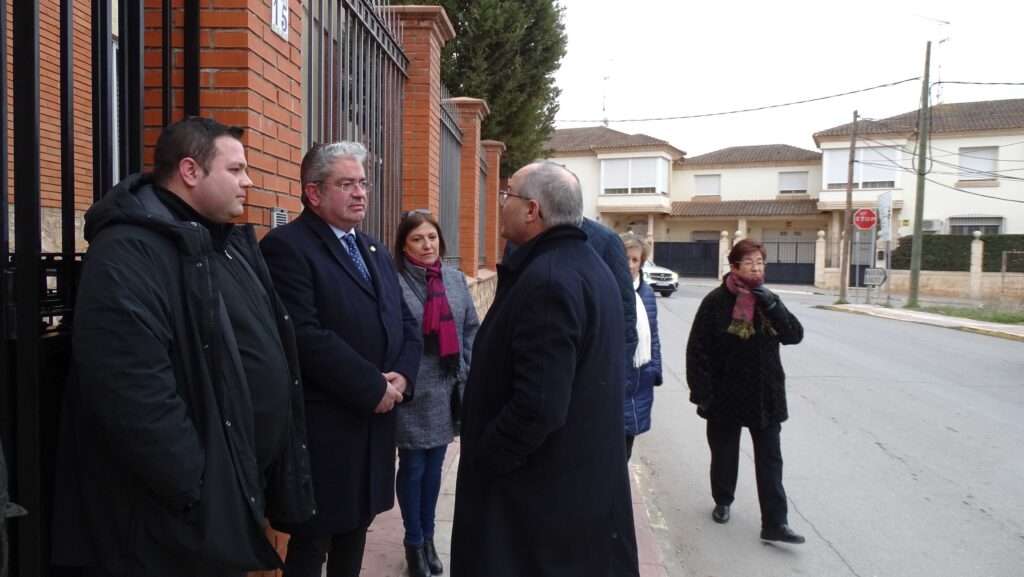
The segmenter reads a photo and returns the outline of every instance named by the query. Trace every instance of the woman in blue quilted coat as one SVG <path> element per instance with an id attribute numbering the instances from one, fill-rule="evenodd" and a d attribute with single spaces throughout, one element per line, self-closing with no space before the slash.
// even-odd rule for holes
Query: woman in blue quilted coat
<path id="1" fill-rule="evenodd" d="M 662 373 L 660 343 L 657 319 L 657 307 L 655 294 L 649 286 L 642 281 L 641 268 L 648 257 L 648 248 L 645 242 L 635 233 L 624 233 L 622 238 L 626 251 L 635 293 L 638 345 L 634 354 L 632 366 L 627 368 L 627 379 L 624 404 L 626 455 L 630 458 L 635 437 L 651 428 L 651 413 L 654 396 L 654 387 L 662 385 Z"/>

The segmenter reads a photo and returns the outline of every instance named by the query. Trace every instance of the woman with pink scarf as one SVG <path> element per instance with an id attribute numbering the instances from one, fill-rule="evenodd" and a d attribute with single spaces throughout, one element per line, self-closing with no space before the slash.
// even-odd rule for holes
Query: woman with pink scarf
<path id="1" fill-rule="evenodd" d="M 787 518 L 787 498 L 782 482 L 781 423 L 788 418 L 785 389 L 785 376 L 779 356 L 780 344 L 798 344 L 803 338 L 802 326 L 777 295 L 764 286 L 766 249 L 760 243 L 745 239 L 737 243 L 728 255 L 730 268 L 721 285 L 703 299 L 692 326 L 687 347 L 687 378 L 691 393 L 690 400 L 698 406 L 697 413 L 707 420 L 707 436 L 711 454 L 711 488 L 715 506 L 711 515 L 717 523 L 728 523 L 737 480 L 741 431 L 745 427 L 749 430 L 754 448 L 756 478 L 762 521 L 761 540 L 801 544 L 805 538 L 789 529 Z"/>
<path id="2" fill-rule="evenodd" d="M 399 456 L 396 491 L 405 529 L 404 542 L 409 576 L 424 577 L 442 574 L 443 566 L 434 544 L 435 511 L 442 480 L 442 468 L 447 447 L 458 433 L 461 393 L 469 370 L 473 340 L 480 324 L 463 273 L 441 263 L 446 248 L 440 225 L 428 211 L 418 210 L 405 213 L 399 224 L 394 252 L 404 299 L 410 310 L 421 323 L 424 348 L 416 381 L 415 398 L 396 406 L 396 440 Z"/>

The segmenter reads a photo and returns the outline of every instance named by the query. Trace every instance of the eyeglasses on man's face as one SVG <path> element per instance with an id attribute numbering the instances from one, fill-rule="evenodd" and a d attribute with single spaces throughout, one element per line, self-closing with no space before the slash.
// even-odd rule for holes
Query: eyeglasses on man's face
<path id="1" fill-rule="evenodd" d="M 510 189 L 503 189 L 499 191 L 499 201 L 501 205 L 504 205 L 507 201 L 509 197 L 519 198 L 525 200 L 529 200 L 527 197 L 517 194 L 511 192 Z"/>
<path id="2" fill-rule="evenodd" d="M 751 259 L 747 258 L 740 261 L 739 263 L 742 267 L 749 268 L 762 268 L 766 265 L 763 259 Z"/>
<path id="3" fill-rule="evenodd" d="M 341 178 L 333 181 L 316 181 L 321 185 L 327 183 L 339 189 L 344 193 L 348 194 L 355 191 L 358 188 L 365 192 L 370 192 L 372 189 L 372 184 L 366 179 L 359 179 Z"/>

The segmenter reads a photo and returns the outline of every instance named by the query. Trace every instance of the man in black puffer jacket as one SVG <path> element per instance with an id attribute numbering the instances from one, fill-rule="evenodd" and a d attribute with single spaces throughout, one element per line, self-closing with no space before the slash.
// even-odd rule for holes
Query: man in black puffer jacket
<path id="1" fill-rule="evenodd" d="M 167 127 L 156 142 L 154 174 L 134 175 L 124 180 L 86 213 L 85 235 L 90 244 L 81 280 L 74 321 L 72 376 L 66 400 L 55 519 L 54 560 L 56 564 L 88 566 L 87 574 L 107 576 L 185 577 L 241 575 L 244 571 L 281 567 L 280 559 L 265 535 L 265 518 L 297 522 L 314 514 L 311 477 L 305 446 L 303 400 L 292 324 L 276 293 L 250 227 L 229 224 L 241 214 L 249 181 L 240 130 L 203 118 L 189 118 Z"/>

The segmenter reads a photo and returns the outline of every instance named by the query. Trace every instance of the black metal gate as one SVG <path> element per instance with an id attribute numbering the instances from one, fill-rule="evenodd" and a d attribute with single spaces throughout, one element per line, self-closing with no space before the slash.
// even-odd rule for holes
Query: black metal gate
<path id="1" fill-rule="evenodd" d="M 359 141 L 367 147 L 366 173 L 373 186 L 366 218 L 361 226 L 363 230 L 387 242 L 396 234 L 401 206 L 402 182 L 402 130 L 404 87 L 407 76 L 408 59 L 401 47 L 401 29 L 394 14 L 387 10 L 388 0 L 311 0 L 304 3 L 308 29 L 306 41 L 306 119 L 307 144 L 347 140 Z"/>
<path id="2" fill-rule="evenodd" d="M 657 265 L 673 270 L 683 277 L 701 277 L 714 278 L 718 277 L 719 255 L 719 245 L 718 241 L 710 242 L 663 242 L 656 242 L 655 249 L 655 259 Z"/>
<path id="3" fill-rule="evenodd" d="M 763 243 L 767 255 L 765 270 L 765 282 L 772 284 L 814 284 L 815 262 L 815 241 L 767 241 Z"/>
<path id="4" fill-rule="evenodd" d="M 118 36 L 114 41 L 111 0 L 77 3 L 61 0 L 57 29 L 59 60 L 59 160 L 46 160 L 47 183 L 54 180 L 53 168 L 59 169 L 60 253 L 44 253 L 41 196 L 44 175 L 41 157 L 57 147 L 41 137 L 41 110 L 54 114 L 40 102 L 40 1 L 13 0 L 9 27 L 7 10 L 0 9 L 0 64 L 8 62 L 8 30 L 14 30 L 10 43 L 13 78 L 8 79 L 6 66 L 0 66 L 0 86 L 4 86 L 4 98 L 0 99 L 0 384 L 0 436 L 9 458 L 12 494 L 30 513 L 11 524 L 11 576 L 34 577 L 58 574 L 49 564 L 54 459 L 63 386 L 70 356 L 70 329 L 81 255 L 76 253 L 75 206 L 76 174 L 75 70 L 74 43 L 77 23 L 88 5 L 92 34 L 88 58 L 92 85 L 91 126 L 93 201 L 103 196 L 119 178 L 142 168 L 143 57 L 143 2 L 120 2 Z M 170 120 L 172 99 L 169 67 L 173 61 L 170 38 L 173 21 L 170 0 L 163 0 L 161 7 L 163 19 L 164 121 Z M 185 50 L 184 83 L 185 113 L 198 114 L 198 41 L 194 50 Z M 199 0 L 184 0 L 185 45 L 198 29 Z M 13 191 L 8 189 L 8 99 L 13 100 Z M 14 202 L 14 252 L 10 243 L 9 216 L 11 198 Z M 58 0 L 51 0 L 47 7 L 57 7 Z"/>

